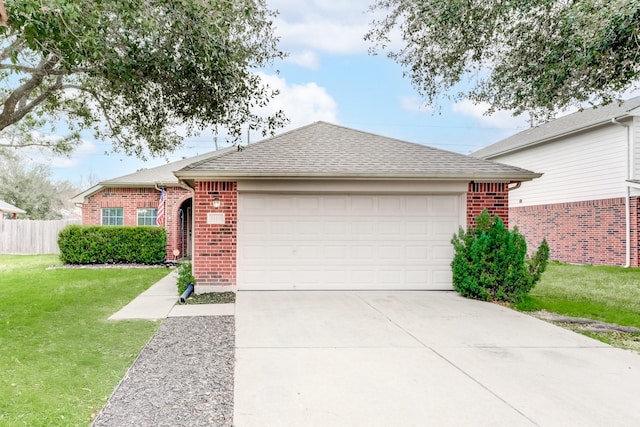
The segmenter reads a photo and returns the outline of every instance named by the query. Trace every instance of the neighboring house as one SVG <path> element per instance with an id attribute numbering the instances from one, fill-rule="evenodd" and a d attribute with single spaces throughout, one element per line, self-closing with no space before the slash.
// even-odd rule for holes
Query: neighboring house
<path id="1" fill-rule="evenodd" d="M 192 231 L 192 214 L 193 210 L 191 189 L 179 183 L 173 172 L 195 161 L 223 154 L 226 150 L 220 150 L 141 171 L 113 179 L 103 181 L 79 194 L 72 199 L 74 203 L 82 206 L 82 223 L 98 225 L 124 225 L 128 226 L 145 225 L 156 225 L 162 187 L 165 189 L 164 208 L 164 219 L 161 223 L 167 230 L 167 257 L 171 260 L 178 259 L 190 255 Z"/>
<path id="2" fill-rule="evenodd" d="M 82 194 L 84 223 L 111 224 L 115 216 L 118 223 L 135 225 L 144 211 L 156 207 L 162 184 L 167 188 L 167 230 L 170 237 L 169 248 L 184 247 L 181 251 L 192 257 L 197 292 L 244 289 L 451 289 L 452 236 L 461 226 L 466 227 L 484 208 L 508 221 L 508 192 L 510 184 L 531 180 L 540 175 L 523 169 L 320 122 L 315 123 L 238 149 L 227 149 L 104 182 Z M 177 224 L 177 218 L 184 218 L 185 226 Z"/>
<path id="3" fill-rule="evenodd" d="M 474 156 L 541 172 L 543 176 L 509 193 L 509 210 L 510 224 L 519 228 L 527 238 L 529 245 L 535 247 L 546 237 L 550 246 L 552 259 L 573 263 L 640 267 L 640 202 L 640 96 L 621 103 L 615 103 L 574 113 L 524 131 L 473 153 Z"/>
<path id="4" fill-rule="evenodd" d="M 6 216 L 15 219 L 17 218 L 18 214 L 24 214 L 27 212 L 23 210 L 4 201 L 0 200 L 0 220 L 4 219 Z"/>

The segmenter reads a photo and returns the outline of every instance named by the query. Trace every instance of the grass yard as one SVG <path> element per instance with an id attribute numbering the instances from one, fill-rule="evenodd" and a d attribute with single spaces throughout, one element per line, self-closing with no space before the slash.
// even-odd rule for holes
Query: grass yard
<path id="1" fill-rule="evenodd" d="M 518 310 L 529 311 L 545 310 L 565 316 L 587 318 L 609 323 L 640 328 L 640 268 L 629 268 L 598 266 L 582 266 L 551 263 L 536 286 L 522 302 L 514 305 Z M 612 334 L 586 333 L 586 334 L 620 347 L 640 350 L 640 336 L 636 334 Z"/>
<path id="2" fill-rule="evenodd" d="M 108 317 L 166 274 L 165 268 L 135 269 L 68 269 L 46 270 L 49 266 L 60 263 L 55 255 L 21 256 L 0 255 L 0 425 L 15 426 L 87 426 L 91 421 L 91 416 L 102 407 L 128 368 L 160 324 L 146 321 L 107 321 Z"/>

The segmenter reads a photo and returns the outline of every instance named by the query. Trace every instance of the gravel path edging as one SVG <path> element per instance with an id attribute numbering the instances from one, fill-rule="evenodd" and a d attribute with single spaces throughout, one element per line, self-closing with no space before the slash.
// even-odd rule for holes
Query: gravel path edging
<path id="1" fill-rule="evenodd" d="M 156 426 L 233 426 L 233 407 L 235 348 L 235 318 L 231 316 L 170 317 L 165 319 L 128 371 L 92 424 L 93 427 Z"/>

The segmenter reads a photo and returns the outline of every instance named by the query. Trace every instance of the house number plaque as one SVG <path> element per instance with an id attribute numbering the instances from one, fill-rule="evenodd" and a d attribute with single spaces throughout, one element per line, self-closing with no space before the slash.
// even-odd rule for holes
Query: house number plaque
<path id="1" fill-rule="evenodd" d="M 214 213 L 210 212 L 208 213 L 207 214 L 207 224 L 225 224 L 225 214 L 223 213 Z"/>

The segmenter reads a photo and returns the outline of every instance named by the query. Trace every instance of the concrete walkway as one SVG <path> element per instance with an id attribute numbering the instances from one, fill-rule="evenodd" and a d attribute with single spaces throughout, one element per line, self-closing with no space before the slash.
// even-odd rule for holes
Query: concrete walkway
<path id="1" fill-rule="evenodd" d="M 174 270 L 155 284 L 141 294 L 120 310 L 109 317 L 109 320 L 133 320 L 137 319 L 154 320 L 159 320 L 171 317 L 210 316 L 223 315 L 233 315 L 235 310 L 235 304 L 201 304 L 175 305 L 179 297 L 177 289 L 177 271 Z"/>
<path id="2" fill-rule="evenodd" d="M 493 304 L 465 299 L 452 292 L 254 292 L 240 291 L 236 301 L 236 353 L 234 411 L 234 425 L 238 427 L 263 426 L 614 426 L 640 426 L 640 412 L 637 405 L 640 394 L 640 355 L 610 346 L 527 315 Z"/>

